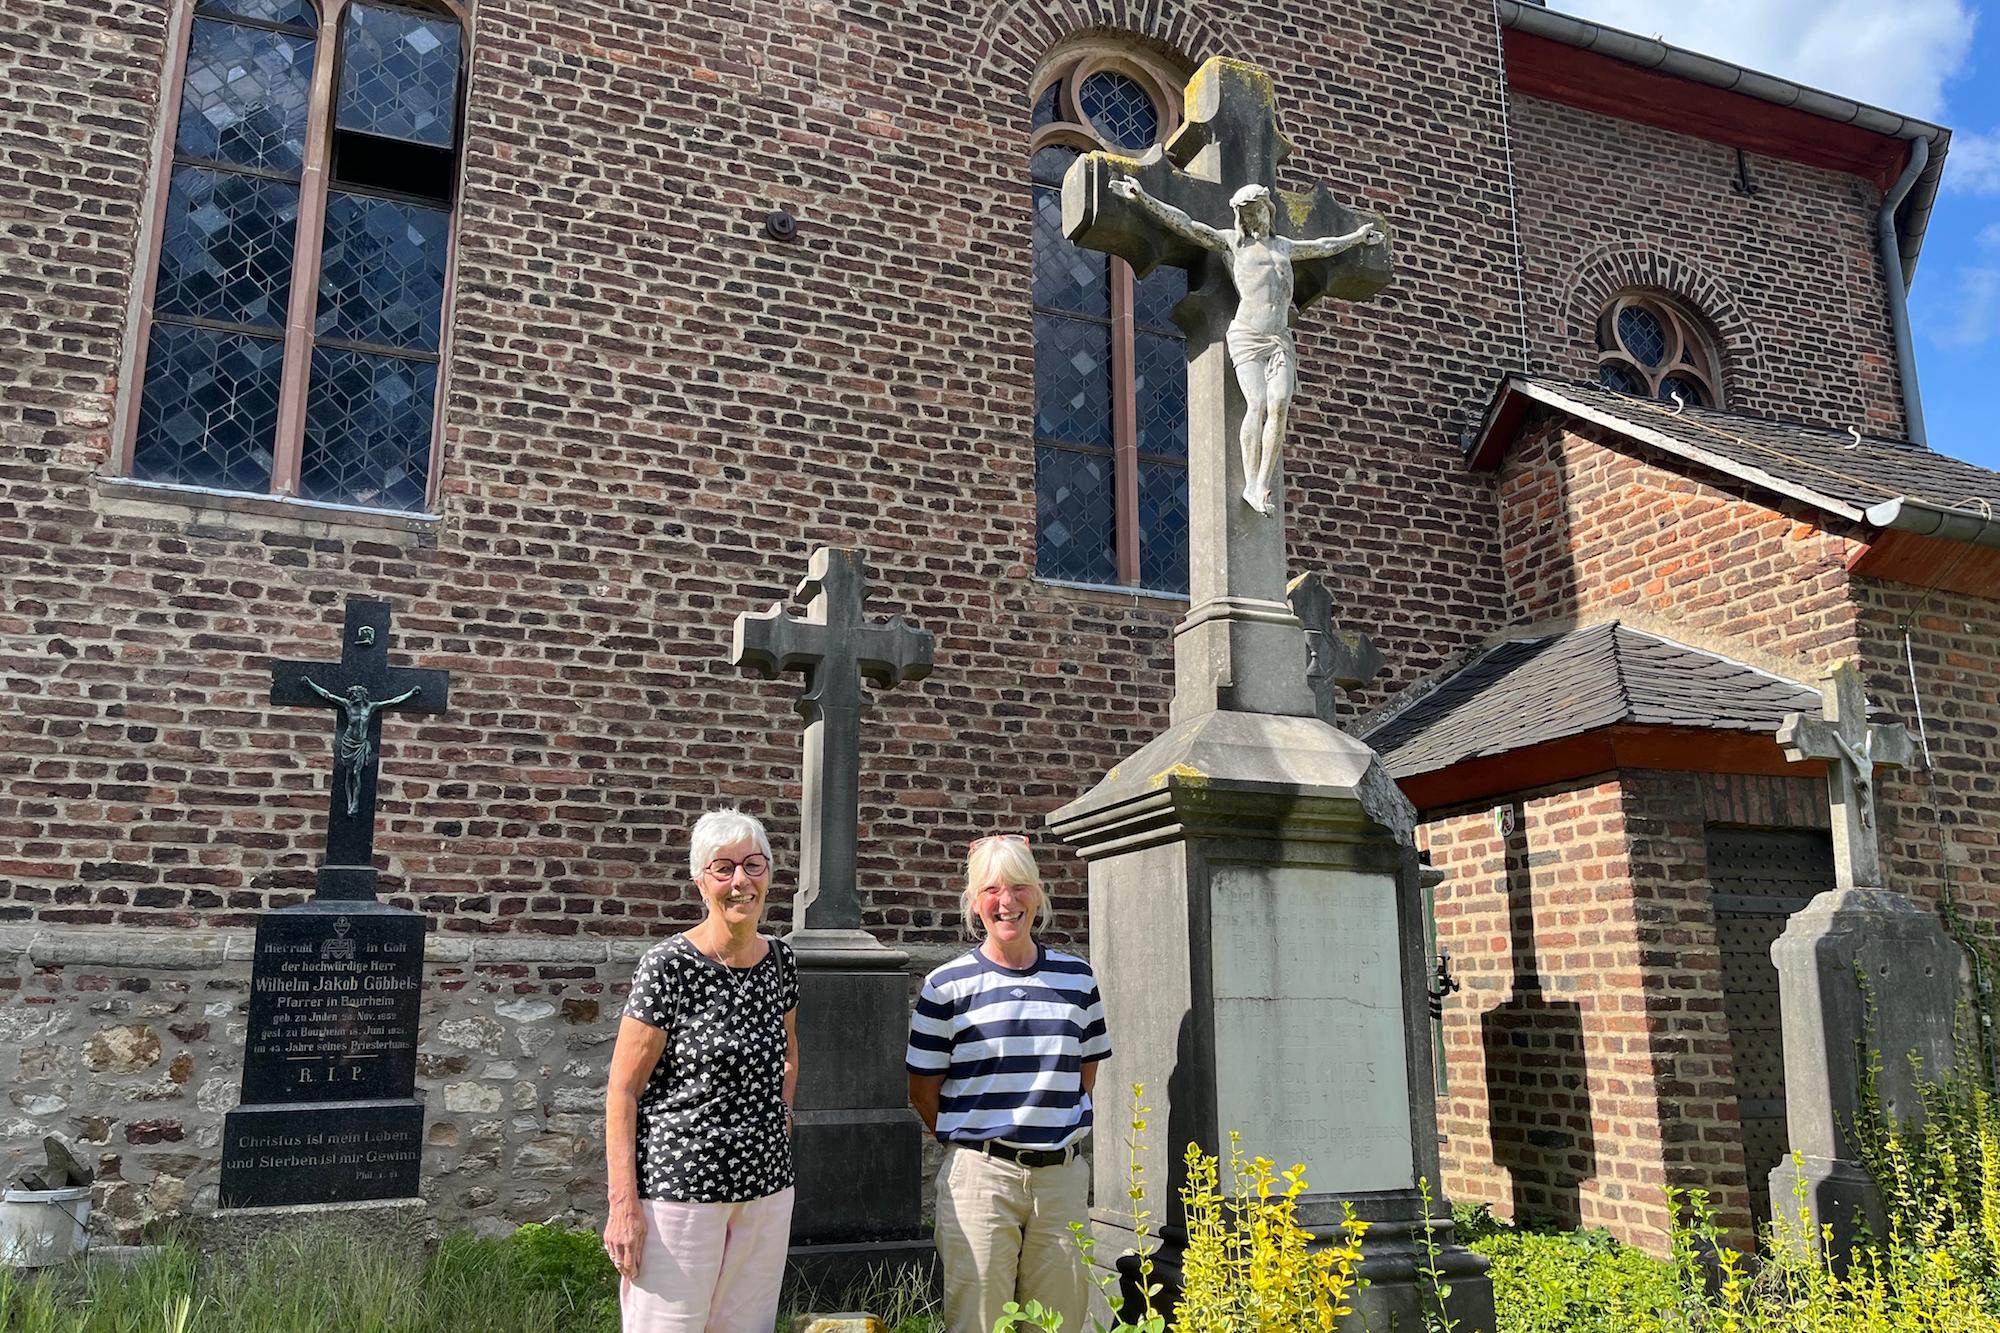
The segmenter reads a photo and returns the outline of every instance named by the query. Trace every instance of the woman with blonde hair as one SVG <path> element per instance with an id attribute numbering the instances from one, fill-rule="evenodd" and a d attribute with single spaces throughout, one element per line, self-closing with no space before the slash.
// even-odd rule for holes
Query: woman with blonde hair
<path id="1" fill-rule="evenodd" d="M 1069 1224 L 1085 1220 L 1089 1176 L 1078 1151 L 1092 1124 L 1091 1094 L 1098 1065 L 1111 1051 L 1096 981 L 1087 961 L 1036 943 L 1032 932 L 1045 906 L 1037 866 L 1024 836 L 1000 833 L 980 838 L 969 847 L 962 907 L 978 946 L 927 975 L 916 1006 L 906 1056 L 911 1100 L 930 1132 L 949 1149 L 936 1188 L 936 1242 L 944 1274 L 946 1316 L 949 1333 L 990 1333 L 1007 1302 L 1036 1300 L 1063 1315 L 1063 1328 L 1083 1328 L 1089 1287 Z"/>
<path id="2" fill-rule="evenodd" d="M 605 1107 L 609 1208 L 604 1244 L 620 1275 L 624 1333 L 767 1333 L 776 1321 L 793 1205 L 792 1106 L 798 1077 L 797 964 L 785 943 L 758 933 L 773 868 L 768 838 L 760 821 L 732 808 L 705 813 L 691 832 L 690 873 L 707 911 L 704 921 L 648 950 L 638 965 L 612 1056 Z"/>

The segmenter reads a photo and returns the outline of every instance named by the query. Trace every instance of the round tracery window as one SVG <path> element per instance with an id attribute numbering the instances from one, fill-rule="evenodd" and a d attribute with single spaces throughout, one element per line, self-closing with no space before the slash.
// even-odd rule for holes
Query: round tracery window
<path id="1" fill-rule="evenodd" d="M 1599 321 L 1598 382 L 1619 392 L 1701 407 L 1719 406 L 1721 401 L 1717 361 L 1710 344 L 1695 321 L 1670 302 L 1649 295 L 1626 295 L 1614 300 Z"/>

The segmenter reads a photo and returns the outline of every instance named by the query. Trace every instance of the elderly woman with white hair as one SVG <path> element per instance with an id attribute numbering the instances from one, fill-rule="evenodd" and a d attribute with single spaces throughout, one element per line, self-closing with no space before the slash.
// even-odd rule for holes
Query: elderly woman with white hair
<path id="1" fill-rule="evenodd" d="M 758 933 L 773 868 L 768 836 L 759 821 L 735 809 L 705 813 L 691 832 L 690 873 L 707 912 L 700 924 L 649 949 L 637 967 L 612 1056 L 605 1104 L 609 1213 L 603 1240 L 619 1272 L 624 1333 L 761 1333 L 774 1327 L 787 1251 L 794 1192 L 790 1135 L 798 1068 L 796 960 L 785 943 Z"/>
<path id="2" fill-rule="evenodd" d="M 946 1317 L 949 1333 L 991 1333 L 1007 1302 L 1036 1300 L 1062 1315 L 1064 1329 L 1083 1328 L 1089 1288 L 1070 1224 L 1085 1220 L 1089 1176 L 1078 1151 L 1092 1124 L 1092 1093 L 1098 1064 L 1111 1053 L 1097 982 L 1086 960 L 1036 943 L 1033 929 L 1045 906 L 1036 863 L 1024 836 L 1003 833 L 978 839 L 969 849 L 962 903 L 968 928 L 982 943 L 926 976 L 913 1016 L 906 1060 L 911 1102 L 947 1153 L 936 1187 L 936 1241 L 944 1275 Z"/>

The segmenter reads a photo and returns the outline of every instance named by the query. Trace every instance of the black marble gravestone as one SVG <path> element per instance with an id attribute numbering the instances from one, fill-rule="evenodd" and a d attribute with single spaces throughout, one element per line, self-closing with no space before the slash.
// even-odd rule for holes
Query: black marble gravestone
<path id="1" fill-rule="evenodd" d="M 377 902 L 371 844 L 383 712 L 439 712 L 447 703 L 447 672 L 391 668 L 387 661 L 389 608 L 386 603 L 351 600 L 346 608 L 342 661 L 335 663 L 274 662 L 272 699 L 275 704 L 326 704 L 337 712 L 327 858 L 311 902 L 262 914 L 257 924 L 240 1106 L 226 1115 L 220 1203 L 224 1208 L 314 1204 L 409 1197 L 417 1194 L 424 1108 L 414 1089 L 425 930 L 423 915 Z"/>

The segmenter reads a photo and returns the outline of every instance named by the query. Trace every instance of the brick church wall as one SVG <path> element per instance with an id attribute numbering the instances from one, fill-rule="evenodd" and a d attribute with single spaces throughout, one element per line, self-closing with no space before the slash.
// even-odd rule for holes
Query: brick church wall
<path id="1" fill-rule="evenodd" d="M 1750 1188 L 1745 1172 L 1704 838 L 1710 823 L 1779 828 L 1826 828 L 1820 780 L 1627 770 L 1435 815 L 1424 831 L 1433 864 L 1448 874 L 1438 893 L 1438 936 L 1464 986 L 1445 1006 L 1448 1091 L 1438 1102 L 1447 1194 L 1456 1201 L 1486 1203 L 1500 1216 L 1606 1228 L 1621 1239 L 1662 1253 L 1671 1239 L 1663 1187 L 1707 1190 L 1719 1223 L 1742 1245 L 1750 1245 Z M 1503 837 L 1494 815 L 1511 806 L 1514 830 Z"/>
<path id="2" fill-rule="evenodd" d="M 1445 1006 L 1447 1093 L 1438 1103 L 1447 1193 L 1455 1202 L 1488 1203 L 1500 1216 L 1551 1218 L 1565 1225 L 1604 1227 L 1641 1244 L 1665 1235 L 1656 1078 L 1648 1046 L 1649 1023 L 1639 1001 L 1644 956 L 1637 932 L 1624 798 L 1614 776 L 1534 791 L 1469 810 L 1442 812 L 1423 830 L 1433 865 L 1448 875 L 1437 893 L 1438 945 L 1449 950 L 1464 989 Z M 1503 835 L 1495 815 L 1503 807 L 1513 811 L 1513 829 Z"/>
<path id="3" fill-rule="evenodd" d="M 1844 563 L 1859 546 L 1816 513 L 1715 475 L 1698 475 L 1676 460 L 1672 471 L 1658 453 L 1592 427 L 1549 422 L 1525 433 L 1500 470 L 1502 530 L 1516 622 L 1531 625 L 1618 620 L 1804 680 L 1856 651 L 1856 619 Z"/>
<path id="4" fill-rule="evenodd" d="M 562 1003 L 615 990 L 636 947 L 695 918 L 681 839 L 699 809 L 727 799 L 770 813 L 782 864 L 796 864 L 797 687 L 750 681 L 725 664 L 731 619 L 789 594 L 815 545 L 859 543 L 877 575 L 875 614 L 901 609 L 938 634 L 937 672 L 880 700 L 865 739 L 860 861 L 871 926 L 924 961 L 958 945 L 956 861 L 975 830 L 1031 828 L 1165 723 L 1177 601 L 1035 582 L 1026 92 L 1038 58 L 1074 32 L 1125 30 L 1126 6 L 947 6 L 749 3 L 723 10 L 579 0 L 482 0 L 471 57 L 439 520 L 366 523 L 138 495 L 101 476 L 118 428 L 166 72 L 163 5 L 0 0 L 9 93 L 0 126 L 37 161 L 0 183 L 0 556 L 0 653 L 0 927 L 10 932 L 0 999 L 9 1152 L 53 1129 L 118 1158 L 115 1227 L 203 1203 L 240 1050 L 242 968 L 142 943 L 240 938 L 257 913 L 307 894 L 325 817 L 330 718 L 267 705 L 271 657 L 329 658 L 349 593 L 394 603 L 393 656 L 454 672 L 447 715 L 387 724 L 377 850 L 386 896 L 434 918 L 426 1052 L 433 1135 L 426 1164 L 447 1217 L 541 1215 L 536 1189 L 588 1198 L 599 1186 L 581 1118 L 606 1056 Z M 1437 1 L 1366 15 L 1281 5 L 1148 7 L 1137 34 L 1193 60 L 1223 51 L 1271 68 L 1298 152 L 1286 171 L 1390 217 L 1402 277 L 1374 303 L 1313 312 L 1301 329 L 1304 388 L 1289 453 L 1293 563 L 1328 577 L 1348 623 L 1368 626 L 1395 661 L 1386 690 L 1477 644 L 1501 619 L 1490 479 L 1465 473 L 1455 443 L 1490 386 L 1490 353 L 1518 328 L 1491 14 Z M 1055 940 L 1083 937 L 1081 866 L 1050 849 Z M 465 1165 L 496 1125 L 506 1198 L 475 1198 Z M 501 1004 L 530 1006 L 548 1044 L 516 1054 Z M 500 1025 L 500 1050 L 454 1048 L 441 1032 L 479 1019 Z M 762 218 L 782 204 L 802 219 L 797 244 L 764 239 Z M 132 1068 L 94 1070 L 79 1053 L 100 1037 Z M 462 955 L 491 964 L 455 980 L 439 964 Z"/>
<path id="5" fill-rule="evenodd" d="M 1948 878 L 1959 914 L 1988 943 L 2000 937 L 2000 788 L 1996 781 L 1996 737 L 2000 737 L 2000 600 L 1859 578 L 1853 584 L 1859 607 L 1869 697 L 1880 718 L 1901 721 L 1910 729 L 1917 762 L 1911 769 L 1883 772 L 1880 778 L 1884 867 L 1890 887 L 1934 903 Z M 1915 667 L 1917 690 L 1912 690 L 1911 662 Z"/>
<path id="6" fill-rule="evenodd" d="M 1884 773 L 1880 786 L 1890 886 L 1932 900 L 1947 862 L 1969 917 L 2000 914 L 2000 848 L 1985 830 L 1997 805 L 1990 770 L 2000 726 L 2000 689 L 1993 663 L 2000 650 L 2000 604 L 1990 599 L 1848 575 L 1846 565 L 1863 549 L 1859 534 L 1816 512 L 1678 462 L 1671 472 L 1657 452 L 1590 427 L 1551 423 L 1524 436 L 1500 470 L 1502 528 L 1517 617 L 1523 624 L 1590 622 L 1612 618 L 1815 685 L 1825 670 L 1844 658 L 1860 661 L 1877 717 L 1901 720 L 1916 733 L 1920 711 L 1932 745 L 1933 772 Z M 1922 699 L 1911 693 L 1912 656 Z"/>
<path id="7" fill-rule="evenodd" d="M 645 937 L 692 918 L 680 837 L 698 809 L 725 798 L 771 812 L 783 862 L 795 859 L 796 686 L 752 682 L 725 664 L 730 619 L 788 594 L 817 544 L 861 543 L 875 568 L 878 615 L 899 608 L 938 633 L 937 673 L 882 699 L 867 732 L 860 835 L 871 926 L 902 942 L 940 947 L 954 938 L 955 859 L 976 828 L 1031 828 L 1165 722 L 1175 600 L 1058 588 L 1035 581 L 1025 95 L 1037 58 L 1072 31 L 1119 28 L 1123 6 L 1076 6 L 1073 27 L 1026 3 L 972 9 L 750 2 L 720 12 L 665 5 L 489 0 L 477 7 L 438 523 L 368 527 L 133 499 L 96 476 L 109 453 L 166 54 L 160 5 L 0 0 L 11 33 L 9 134 L 37 146 L 39 168 L 0 184 L 15 221 L 0 242 L 13 355 L 0 360 L 9 686 L 0 699 L 0 918 L 66 927 L 234 927 L 307 891 L 323 812 L 328 718 L 267 707 L 268 656 L 328 656 L 347 593 L 395 603 L 394 653 L 455 671 L 449 715 L 388 724 L 379 846 L 389 892 L 453 933 Z M 1158 5 L 1139 34 L 1193 59 L 1224 50 L 1272 68 L 1298 150 L 1288 170 L 1391 217 L 1403 277 L 1375 303 L 1314 313 L 1302 327 L 1305 391 L 1294 425 L 1293 559 L 1328 576 L 1349 623 L 1370 625 L 1408 681 L 1478 641 L 1498 620 L 1489 480 L 1463 473 L 1454 442 L 1487 385 L 1489 351 L 1516 327 L 1491 16 L 1435 2 L 1364 17 L 1271 4 L 1229 10 Z M 1081 869 L 1053 852 L 1057 937 L 1082 934 Z M 802 219 L 796 245 L 762 238 L 764 213 L 784 204 Z"/>
<path id="8" fill-rule="evenodd" d="M 1883 278 L 1874 238 L 1880 193 L 1857 177 L 1751 154 L 1746 163 L 1756 194 L 1738 193 L 1735 149 L 1514 93 L 1509 102 L 1526 286 L 1533 298 L 1529 322 L 1536 371 L 1594 380 L 1597 316 L 1607 298 L 1630 286 L 1658 286 L 1682 297 L 1710 321 L 1722 360 L 1726 406 L 1735 410 L 1899 437 L 1904 425 Z"/>

